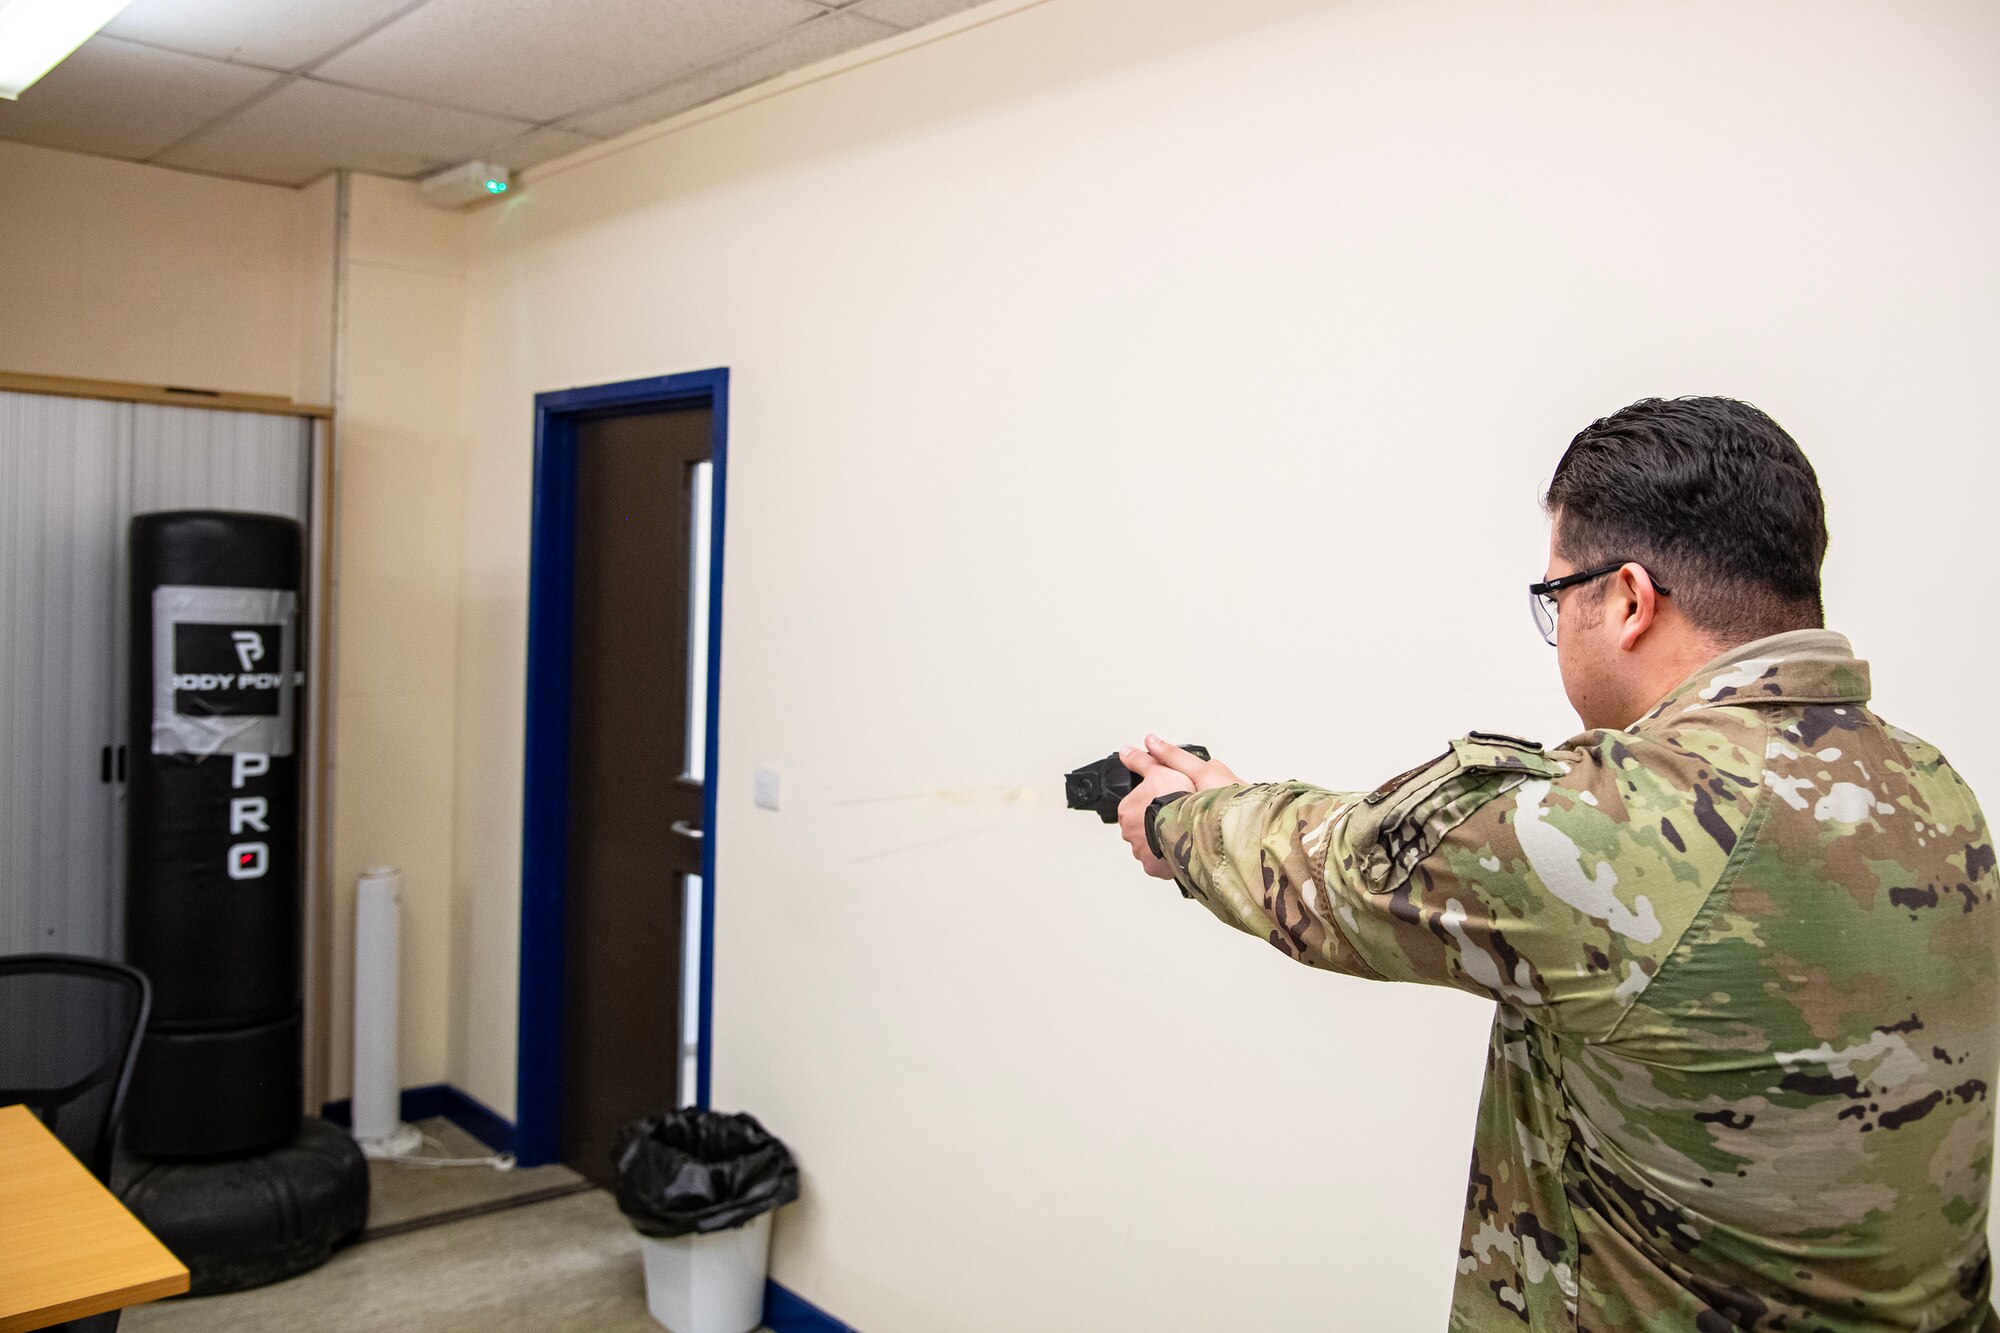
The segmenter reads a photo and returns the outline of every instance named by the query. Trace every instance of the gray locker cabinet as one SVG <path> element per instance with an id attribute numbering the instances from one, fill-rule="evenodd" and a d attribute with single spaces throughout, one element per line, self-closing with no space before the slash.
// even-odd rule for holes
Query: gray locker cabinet
<path id="1" fill-rule="evenodd" d="M 0 953 L 47 950 L 115 957 L 122 956 L 123 805 L 118 760 L 126 731 L 127 607 L 127 531 L 132 514 L 170 508 L 238 509 L 285 515 L 310 524 L 312 423 L 298 417 L 117 402 L 0 391 Z"/>
<path id="2" fill-rule="evenodd" d="M 44 949 L 103 954 L 118 934 L 112 918 L 113 790 L 102 772 L 106 746 L 115 742 L 113 640 L 118 582 L 119 470 L 131 436 L 129 405 L 0 392 L 0 650 L 0 953 Z"/>

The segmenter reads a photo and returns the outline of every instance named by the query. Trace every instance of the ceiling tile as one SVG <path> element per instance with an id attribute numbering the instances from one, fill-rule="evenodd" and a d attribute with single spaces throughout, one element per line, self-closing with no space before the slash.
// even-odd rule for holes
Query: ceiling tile
<path id="1" fill-rule="evenodd" d="M 536 121 L 552 121 L 584 109 L 606 105 L 779 35 L 792 25 L 826 11 L 808 0 L 575 0 L 433 0 L 328 61 L 316 74 L 350 85 Z"/>
<path id="2" fill-rule="evenodd" d="M 100 35 L 87 42 L 14 101 L 0 101 L 0 138 L 119 158 L 146 159 L 277 81 L 272 73 L 136 45 Z"/>
<path id="3" fill-rule="evenodd" d="M 105 27 L 107 33 L 181 51 L 289 70 L 309 63 L 421 0 L 136 0 Z"/>
<path id="4" fill-rule="evenodd" d="M 854 7 L 855 12 L 904 28 L 914 28 L 976 6 L 981 0 L 863 0 Z"/>
<path id="5" fill-rule="evenodd" d="M 600 137 L 552 127 L 539 127 L 499 145 L 482 150 L 477 156 L 485 160 L 503 165 L 517 172 L 600 142 Z"/>
<path id="6" fill-rule="evenodd" d="M 457 162 L 532 127 L 523 122 L 417 103 L 297 77 L 268 97 L 159 158 L 164 164 L 288 184 L 305 183 L 337 167 L 396 177 L 413 176 Z"/>
<path id="7" fill-rule="evenodd" d="M 667 86 L 605 110 L 571 118 L 563 126 L 609 137 L 659 120 L 857 46 L 895 34 L 898 29 L 843 10 L 792 29 L 774 42 L 715 64 Z"/>

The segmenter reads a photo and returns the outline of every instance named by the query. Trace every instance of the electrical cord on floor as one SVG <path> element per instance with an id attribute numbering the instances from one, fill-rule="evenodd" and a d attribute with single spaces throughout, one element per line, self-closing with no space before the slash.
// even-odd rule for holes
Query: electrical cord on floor
<path id="1" fill-rule="evenodd" d="M 408 1167 L 427 1168 L 484 1166 L 503 1172 L 515 1170 L 516 1160 L 514 1154 L 505 1152 L 476 1157 L 457 1157 L 425 1155 L 418 1150 L 405 1155 L 386 1156 L 376 1159 Z M 420 1142 L 443 1153 L 446 1146 L 428 1132 L 420 1131 Z"/>

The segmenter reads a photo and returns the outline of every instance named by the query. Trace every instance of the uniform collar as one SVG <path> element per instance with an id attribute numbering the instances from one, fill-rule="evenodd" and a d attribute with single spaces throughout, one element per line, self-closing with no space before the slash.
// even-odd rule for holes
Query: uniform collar
<path id="1" fill-rule="evenodd" d="M 1784 703 L 1859 704 L 1870 698 L 1870 673 L 1868 663 L 1855 657 L 1846 636 L 1822 628 L 1780 633 L 1736 646 L 1698 668 L 1634 726 L 1704 708 Z"/>

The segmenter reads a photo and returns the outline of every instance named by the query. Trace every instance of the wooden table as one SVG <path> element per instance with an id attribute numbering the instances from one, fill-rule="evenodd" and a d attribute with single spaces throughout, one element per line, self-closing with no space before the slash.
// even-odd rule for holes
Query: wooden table
<path id="1" fill-rule="evenodd" d="M 25 1106 L 0 1107 L 0 1333 L 16 1333 L 185 1292 L 189 1286 L 189 1271 L 58 1141 Z"/>

